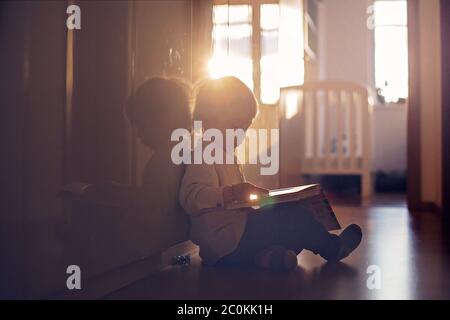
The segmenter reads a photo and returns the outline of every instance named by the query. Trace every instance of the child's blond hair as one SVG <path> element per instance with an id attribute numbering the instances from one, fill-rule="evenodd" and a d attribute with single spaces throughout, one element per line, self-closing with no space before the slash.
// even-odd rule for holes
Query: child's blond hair
<path id="1" fill-rule="evenodd" d="M 232 76 L 228 76 L 218 79 L 208 79 L 199 84 L 197 90 L 195 105 L 193 113 L 193 120 L 201 120 L 204 127 L 213 127 L 219 122 L 227 127 L 227 124 L 231 123 L 232 119 L 247 117 L 250 121 L 256 117 L 258 110 L 258 105 L 255 97 L 251 90 L 238 78 Z"/>

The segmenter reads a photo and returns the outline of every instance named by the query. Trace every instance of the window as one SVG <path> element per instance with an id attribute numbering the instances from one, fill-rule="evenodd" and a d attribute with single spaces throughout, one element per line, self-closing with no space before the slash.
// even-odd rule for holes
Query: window
<path id="1" fill-rule="evenodd" d="M 212 33 L 213 47 L 213 54 L 209 64 L 209 70 L 211 77 L 216 78 L 229 75 L 233 75 L 241 79 L 249 88 L 253 89 L 253 73 L 252 50 L 252 7 L 249 5 L 215 5 L 213 8 L 213 29 Z"/>
<path id="2" fill-rule="evenodd" d="M 303 46 L 295 45 L 303 41 L 294 38 L 302 33 L 302 29 L 295 24 L 284 28 L 280 28 L 280 15 L 282 15 L 279 4 L 275 1 L 262 0 L 244 1 L 234 4 L 216 3 L 213 7 L 213 28 L 212 32 L 213 52 L 208 65 L 210 76 L 214 78 L 230 75 L 240 78 L 248 87 L 252 89 L 261 103 L 266 104 L 274 104 L 278 102 L 280 85 L 294 85 L 303 83 Z M 280 30 L 285 30 L 286 37 L 280 40 Z M 297 18 L 290 8 L 287 17 Z M 278 49 L 281 45 L 283 52 Z M 254 21 L 256 16 L 258 21 Z"/>
<path id="3" fill-rule="evenodd" d="M 408 94 L 408 54 L 407 31 L 407 5 L 406 0 L 377 0 L 374 4 L 374 16 L 375 28 L 374 32 L 375 42 L 375 84 L 380 94 L 386 102 L 397 102 L 401 99 L 406 99 Z"/>
<path id="4" fill-rule="evenodd" d="M 264 103 L 277 103 L 279 96 L 278 65 L 277 57 L 278 59 L 278 40 L 279 18 L 279 8 L 278 4 L 263 4 L 261 7 L 260 23 L 261 33 L 261 58 L 260 63 L 261 101 Z"/>

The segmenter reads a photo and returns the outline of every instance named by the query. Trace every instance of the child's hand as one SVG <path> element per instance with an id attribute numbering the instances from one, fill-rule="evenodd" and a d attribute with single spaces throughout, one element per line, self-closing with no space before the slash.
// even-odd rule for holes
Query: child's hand
<path id="1" fill-rule="evenodd" d="M 224 202 L 227 203 L 234 201 L 242 201 L 257 200 L 250 196 L 257 196 L 258 198 L 263 197 L 268 195 L 269 191 L 266 189 L 258 187 L 250 183 L 242 183 L 231 186 L 224 188 Z"/>

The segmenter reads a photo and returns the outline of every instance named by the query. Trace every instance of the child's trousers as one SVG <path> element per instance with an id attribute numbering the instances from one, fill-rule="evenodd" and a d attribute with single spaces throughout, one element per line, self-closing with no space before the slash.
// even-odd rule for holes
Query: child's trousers
<path id="1" fill-rule="evenodd" d="M 293 251 L 298 254 L 304 249 L 310 250 L 316 254 L 320 254 L 324 258 L 334 256 L 339 248 L 339 241 L 338 236 L 330 233 L 308 212 L 309 208 L 297 202 L 281 203 L 271 207 L 266 207 L 249 213 L 245 230 L 237 248 L 231 253 L 219 260 L 218 264 L 250 266 L 255 264 L 255 257 L 265 249 L 274 245 L 278 245 Z"/>

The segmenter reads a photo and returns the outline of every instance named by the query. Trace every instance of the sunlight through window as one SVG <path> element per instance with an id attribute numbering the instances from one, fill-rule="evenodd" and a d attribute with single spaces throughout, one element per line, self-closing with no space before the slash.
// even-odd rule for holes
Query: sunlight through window
<path id="1" fill-rule="evenodd" d="M 407 99 L 408 91 L 408 55 L 407 32 L 407 4 L 405 0 L 391 1 L 383 0 L 379 0 L 374 2 L 375 32 L 375 83 L 386 102 L 398 102 L 400 98 Z"/>
<path id="2" fill-rule="evenodd" d="M 303 83 L 304 76 L 303 53 L 303 29 L 301 7 L 295 8 L 291 6 L 281 6 L 277 3 L 267 3 L 255 0 L 244 4 L 218 4 L 213 6 L 213 29 L 212 33 L 213 45 L 213 53 L 208 65 L 209 74 L 213 79 L 231 75 L 236 76 L 258 95 L 257 97 L 262 104 L 275 105 L 279 99 L 281 86 L 298 85 Z M 259 34 L 259 43 L 254 43 L 253 34 Z M 259 21 L 253 21 L 253 15 L 259 16 Z M 259 61 L 254 61 L 254 57 L 259 57 Z"/>
<path id="3" fill-rule="evenodd" d="M 253 73 L 252 50 L 252 11 L 250 5 L 215 5 L 213 8 L 213 30 L 212 34 L 213 42 L 213 54 L 208 66 L 209 72 L 211 77 L 216 78 L 232 75 L 237 77 L 243 81 L 250 89 L 253 89 Z"/>
<path id="4" fill-rule="evenodd" d="M 294 117 L 298 112 L 298 96 L 297 92 L 294 91 L 292 92 L 287 93 L 286 97 L 285 110 L 285 118 L 288 120 Z"/>
<path id="5" fill-rule="evenodd" d="M 279 98 L 279 87 L 278 48 L 279 9 L 278 4 L 263 4 L 261 7 L 261 19 L 260 23 L 261 31 L 261 59 L 260 63 L 261 75 L 261 102 L 269 104 L 273 104 L 277 102 Z"/>

